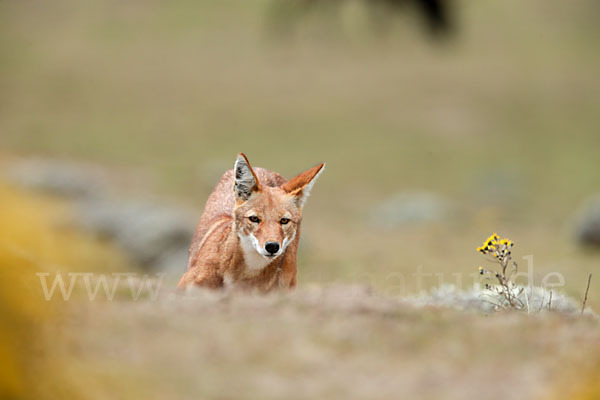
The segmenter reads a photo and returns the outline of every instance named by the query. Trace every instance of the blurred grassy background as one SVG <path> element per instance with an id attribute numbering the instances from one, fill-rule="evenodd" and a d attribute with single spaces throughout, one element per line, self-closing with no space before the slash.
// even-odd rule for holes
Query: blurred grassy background
<path id="1" fill-rule="evenodd" d="M 0 4 L 0 145 L 5 157 L 35 155 L 95 162 L 113 169 L 116 182 L 123 171 L 147 178 L 154 190 L 192 205 L 198 212 L 222 171 L 231 167 L 235 154 L 243 150 L 254 164 L 275 170 L 288 177 L 324 159 L 329 164 L 307 207 L 300 281 L 360 280 L 366 274 L 382 288 L 390 271 L 410 274 L 421 264 L 426 272 L 472 272 L 480 260 L 473 248 L 493 230 L 517 241 L 516 255 L 535 254 L 536 275 L 551 271 L 565 272 L 569 291 L 581 294 L 587 272 L 596 267 L 599 256 L 582 252 L 570 242 L 570 221 L 578 205 L 589 195 L 598 191 L 600 138 L 597 111 L 600 105 L 598 4 L 594 1 L 456 2 L 457 32 L 451 40 L 430 42 L 411 18 L 401 18 L 385 37 L 369 31 L 359 8 L 347 6 L 338 24 L 309 17 L 290 39 L 275 38 L 266 28 L 267 1 L 173 2 L 149 1 L 61 1 L 49 3 L 5 1 Z M 391 193 L 418 190 L 430 191 L 448 197 L 454 206 L 455 218 L 440 223 L 388 231 L 375 230 L 368 222 L 369 212 Z"/>
<path id="2" fill-rule="evenodd" d="M 299 24 L 294 35 L 284 38 L 266 28 L 269 1 L 86 1 L 64 0 L 52 1 L 0 1 L 0 156 L 8 163 L 20 157 L 36 156 L 94 163 L 105 167 L 123 192 L 155 192 L 200 210 L 221 173 L 232 166 L 236 153 L 243 150 L 254 165 L 269 168 L 289 177 L 323 160 L 329 163 L 306 207 L 298 284 L 346 281 L 369 283 L 382 292 L 407 294 L 419 290 L 412 276 L 419 266 L 426 272 L 442 274 L 441 282 L 454 283 L 454 273 L 473 273 L 482 261 L 474 248 L 494 230 L 516 241 L 515 257 L 534 254 L 536 285 L 546 272 L 563 272 L 568 294 L 582 297 L 588 272 L 597 271 L 600 254 L 578 248 L 571 237 L 572 218 L 582 201 L 600 190 L 600 99 L 599 4 L 592 0 L 548 0 L 454 3 L 457 29 L 449 40 L 431 41 L 409 15 L 401 16 L 386 35 L 373 32 L 357 2 L 346 5 L 338 21 L 311 17 Z M 0 228 L 14 241 L 14 226 L 24 225 L 21 243 L 30 252 L 79 270 L 111 271 L 129 268 L 122 256 L 96 243 L 84 246 L 65 237 L 63 255 L 38 251 L 27 239 L 51 228 L 38 226 L 33 211 L 56 213 L 27 203 L 1 188 L 3 199 L 13 199 Z M 369 213 L 394 193 L 429 191 L 447 199 L 453 210 L 450 219 L 389 230 L 374 227 Z M 593 281 L 588 304 L 600 309 L 600 294 Z M 424 280 L 425 288 L 440 284 L 438 276 Z M 22 265 L 6 252 L 5 265 Z M 34 329 L 28 321 L 15 335 Z"/>

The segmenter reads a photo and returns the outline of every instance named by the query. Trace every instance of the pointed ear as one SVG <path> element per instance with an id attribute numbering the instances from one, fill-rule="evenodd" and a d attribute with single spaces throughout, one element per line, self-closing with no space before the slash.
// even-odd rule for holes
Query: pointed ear
<path id="1" fill-rule="evenodd" d="M 320 164 L 302 173 L 291 179 L 280 187 L 289 194 L 296 197 L 299 208 L 303 206 L 310 193 L 312 187 L 324 169 L 325 163 Z"/>
<path id="2" fill-rule="evenodd" d="M 243 153 L 239 153 L 234 166 L 235 179 L 234 190 L 236 198 L 236 202 L 243 202 L 247 200 L 253 192 L 257 192 L 261 190 L 260 183 L 247 158 Z"/>

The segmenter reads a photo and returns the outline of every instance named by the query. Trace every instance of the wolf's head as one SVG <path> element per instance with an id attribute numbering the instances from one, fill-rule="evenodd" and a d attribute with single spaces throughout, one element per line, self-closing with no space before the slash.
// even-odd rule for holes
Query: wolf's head
<path id="1" fill-rule="evenodd" d="M 283 253 L 291 242 L 295 239 L 302 216 L 302 208 L 316 180 L 324 169 L 324 162 L 300 174 L 278 187 L 272 187 L 261 185 L 245 154 L 239 153 L 234 166 L 235 182 L 234 188 L 236 203 L 234 210 L 235 227 L 244 251 L 246 262 L 250 268 L 262 268 Z"/>

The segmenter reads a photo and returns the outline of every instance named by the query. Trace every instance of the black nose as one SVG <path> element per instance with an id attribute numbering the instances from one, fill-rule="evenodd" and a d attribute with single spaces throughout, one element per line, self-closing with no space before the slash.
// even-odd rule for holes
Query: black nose
<path id="1" fill-rule="evenodd" d="M 265 250 L 272 255 L 273 254 L 277 253 L 280 247 L 279 243 L 277 242 L 267 242 L 265 245 Z"/>

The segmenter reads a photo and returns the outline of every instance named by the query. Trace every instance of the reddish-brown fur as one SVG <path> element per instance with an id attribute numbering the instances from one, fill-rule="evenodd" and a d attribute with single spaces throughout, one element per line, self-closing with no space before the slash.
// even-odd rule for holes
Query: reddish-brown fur
<path id="1" fill-rule="evenodd" d="M 178 288 L 186 288 L 194 285 L 211 288 L 227 286 L 258 289 L 264 291 L 277 287 L 292 288 L 296 286 L 297 266 L 296 262 L 302 215 L 302 206 L 311 187 L 311 183 L 322 169 L 324 164 L 312 168 L 287 181 L 278 174 L 261 168 L 252 169 L 244 155 L 240 153 L 238 160 L 246 163 L 256 182 L 248 199 L 241 199 L 234 190 L 236 179 L 236 171 L 230 170 L 225 173 L 209 197 L 192 241 L 187 271 L 180 280 Z M 271 260 L 256 253 L 248 256 L 248 250 L 243 248 L 241 238 L 253 235 L 260 247 L 271 241 L 281 243 L 289 242 L 283 253 Z M 247 264 L 246 259 L 251 260 L 255 257 L 266 264 L 256 263 L 260 268 Z M 260 223 L 251 222 L 250 216 L 260 217 Z M 281 223 L 283 216 L 290 221 L 284 224 Z"/>

